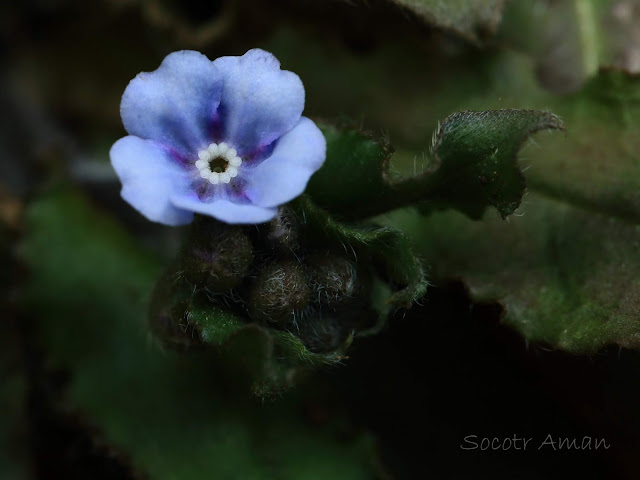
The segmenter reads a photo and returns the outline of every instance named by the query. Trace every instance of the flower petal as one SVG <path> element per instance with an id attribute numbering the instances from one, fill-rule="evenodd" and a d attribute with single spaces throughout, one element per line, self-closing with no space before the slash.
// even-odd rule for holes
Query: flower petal
<path id="1" fill-rule="evenodd" d="M 123 185 L 121 192 L 122 197 L 142 214 L 150 220 L 172 226 L 190 223 L 193 218 L 193 213 L 175 207 L 169 200 L 170 195 L 185 188 L 188 184 L 188 175 L 179 165 L 174 162 L 165 148 L 151 140 L 144 140 L 134 136 L 127 136 L 117 141 L 112 147 L 110 151 L 111 162 Z"/>
<path id="2" fill-rule="evenodd" d="M 241 156 L 250 154 L 274 141 L 294 127 L 300 119 L 304 106 L 305 92 L 300 78 L 292 72 L 280 70 L 280 62 L 271 54 L 261 49 L 252 49 L 240 57 L 223 57 L 216 59 L 214 63 L 223 75 L 224 83 L 220 106 L 226 141 L 234 146 Z"/>
<path id="3" fill-rule="evenodd" d="M 266 222 L 274 218 L 277 212 L 277 208 L 266 208 L 249 204 L 237 204 L 225 199 L 217 199 L 210 202 L 203 202 L 195 194 L 176 194 L 171 197 L 171 200 L 176 207 L 198 213 L 210 216 L 229 224 L 253 224 Z"/>
<path id="4" fill-rule="evenodd" d="M 285 203 L 300 195 L 304 190 L 310 178 L 323 164 L 326 156 L 326 141 L 322 133 L 313 121 L 303 116 L 296 126 L 289 132 L 281 137 L 270 157 L 251 169 L 246 169 L 244 174 L 247 181 L 247 188 L 245 193 L 252 203 L 264 207 L 271 207 Z"/>
<path id="5" fill-rule="evenodd" d="M 194 51 L 178 51 L 168 55 L 156 71 L 139 73 L 128 85 L 123 95 L 120 109 L 124 126 L 129 134 L 156 141 L 177 150 L 181 153 L 192 155 L 208 144 L 211 138 L 211 131 L 220 99 L 222 87 L 222 78 L 220 72 L 205 55 Z"/>

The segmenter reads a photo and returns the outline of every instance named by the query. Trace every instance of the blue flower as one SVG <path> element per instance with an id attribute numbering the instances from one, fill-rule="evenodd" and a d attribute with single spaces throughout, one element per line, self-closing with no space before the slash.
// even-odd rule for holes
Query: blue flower
<path id="1" fill-rule="evenodd" d="M 239 57 L 222 57 L 212 61 L 196 51 L 180 51 L 169 54 L 156 71 L 138 74 L 129 84 L 122 97 L 121 114 L 124 126 L 129 135 L 117 141 L 110 150 L 111 161 L 122 183 L 122 197 L 150 220 L 169 225 L 181 225 L 191 222 L 195 213 L 211 216 L 226 223 L 252 224 L 268 221 L 275 216 L 278 206 L 291 200 L 303 192 L 312 174 L 323 165 L 327 144 L 318 127 L 302 115 L 305 94 L 301 79 L 294 73 L 281 70 L 278 60 L 266 51 L 254 49 Z"/>

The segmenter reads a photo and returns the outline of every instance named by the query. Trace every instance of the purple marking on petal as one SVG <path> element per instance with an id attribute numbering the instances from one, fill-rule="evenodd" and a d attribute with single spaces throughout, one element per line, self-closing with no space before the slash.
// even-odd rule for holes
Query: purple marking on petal
<path id="1" fill-rule="evenodd" d="M 223 110 L 222 106 L 218 106 L 218 107 L 215 113 L 212 117 L 209 129 L 210 138 L 211 138 L 213 142 L 220 144 L 224 139 L 224 131 Z"/>
<path id="2" fill-rule="evenodd" d="M 225 190 L 228 199 L 234 203 L 241 204 L 247 204 L 252 203 L 246 193 L 247 187 L 247 183 L 245 179 L 239 177 L 235 177 L 228 186 L 230 187 Z"/>
<path id="3" fill-rule="evenodd" d="M 172 159 L 179 165 L 185 168 L 185 169 L 193 166 L 193 161 L 183 154 L 178 151 L 174 148 L 168 145 L 162 145 Z"/>
<path id="4" fill-rule="evenodd" d="M 294 127 L 299 120 L 304 107 L 304 88 L 300 79 L 295 73 L 280 69 L 280 63 L 271 53 L 258 49 L 252 49 L 240 57 L 223 57 L 216 59 L 214 63 L 223 76 L 223 87 L 219 110 L 225 132 L 224 136 L 226 141 L 234 146 L 242 158 L 271 143 Z"/>
<path id="5" fill-rule="evenodd" d="M 123 95 L 120 110 L 125 129 L 132 135 L 145 139 L 150 139 L 171 147 L 184 155 L 197 154 L 198 149 L 208 145 L 210 123 L 220 102 L 222 86 L 222 77 L 217 68 L 205 55 L 194 51 L 178 51 L 168 55 L 156 71 L 139 73 L 128 85 Z"/>
<path id="6" fill-rule="evenodd" d="M 237 204 L 247 204 L 251 203 L 246 193 L 246 181 L 236 176 L 229 184 L 212 184 L 206 180 L 199 178 L 193 181 L 191 185 L 191 191 L 195 192 L 200 201 L 204 203 L 210 203 L 216 200 L 223 199 L 227 199 Z"/>
<path id="7" fill-rule="evenodd" d="M 191 184 L 191 189 L 196 192 L 196 194 L 201 201 L 205 201 L 208 199 L 213 197 L 213 188 L 214 186 L 207 181 L 201 178 L 194 180 Z"/>
<path id="8" fill-rule="evenodd" d="M 250 167 L 258 164 L 269 157 L 270 157 L 278 142 L 276 139 L 275 141 L 267 145 L 258 148 L 243 158 L 243 162 L 246 161 L 246 165 Z"/>

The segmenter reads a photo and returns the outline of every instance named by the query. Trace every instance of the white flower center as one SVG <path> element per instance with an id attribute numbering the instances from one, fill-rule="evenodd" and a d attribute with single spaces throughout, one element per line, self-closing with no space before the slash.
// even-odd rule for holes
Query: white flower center
<path id="1" fill-rule="evenodd" d="M 211 184 L 228 183 L 238 175 L 238 168 L 242 163 L 242 159 L 237 156 L 237 151 L 229 147 L 224 141 L 219 144 L 212 143 L 205 149 L 198 151 L 198 159 L 195 164 L 199 171 L 200 175 L 203 179 L 208 180 Z"/>

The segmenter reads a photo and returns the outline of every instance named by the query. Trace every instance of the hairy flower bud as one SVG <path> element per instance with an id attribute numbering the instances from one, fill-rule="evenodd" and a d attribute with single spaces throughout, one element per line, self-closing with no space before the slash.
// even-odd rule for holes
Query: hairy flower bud
<path id="1" fill-rule="evenodd" d="M 177 350 L 188 350 L 203 346 L 200 336 L 188 320 L 189 313 L 192 308 L 194 300 L 192 296 L 187 294 L 184 289 L 180 289 L 175 279 L 175 272 L 169 270 L 157 281 L 152 295 L 149 316 L 150 328 L 154 335 L 165 347 Z"/>
<path id="2" fill-rule="evenodd" d="M 344 319 L 332 316 L 321 316 L 319 310 L 309 315 L 304 317 L 302 321 L 296 323 L 295 329 L 296 333 L 308 349 L 315 353 L 331 352 L 337 350 L 344 344 L 352 330 Z"/>
<path id="3" fill-rule="evenodd" d="M 241 227 L 228 225 L 204 218 L 193 224 L 191 238 L 182 254 L 181 263 L 185 278 L 192 283 L 205 286 L 212 292 L 223 292 L 238 286 L 246 276 L 253 261 L 253 248 L 250 238 Z"/>
<path id="4" fill-rule="evenodd" d="M 267 246 L 277 253 L 284 255 L 290 255 L 299 249 L 299 234 L 298 225 L 299 221 L 294 212 L 291 211 L 290 207 L 284 206 L 279 208 L 277 216 L 263 227 L 260 227 L 265 231 L 264 239 Z"/>
<path id="5" fill-rule="evenodd" d="M 287 260 L 282 262 L 274 263 L 266 266 L 261 270 L 252 287 L 248 301 L 249 311 L 250 316 L 255 320 L 266 322 L 282 324 L 299 315 L 309 302 L 310 291 L 307 280 L 306 272 L 298 262 L 293 260 Z"/>
<path id="6" fill-rule="evenodd" d="M 309 256 L 307 260 L 309 267 L 312 286 L 316 293 L 317 300 L 321 303 L 327 306 L 334 307 L 351 302 L 357 297 L 361 289 L 356 264 L 346 257 L 330 253 L 317 253 Z"/>

